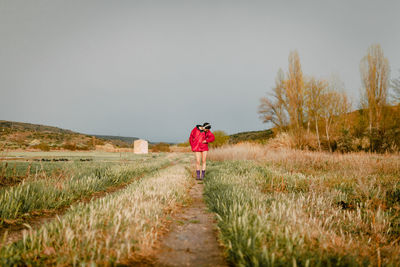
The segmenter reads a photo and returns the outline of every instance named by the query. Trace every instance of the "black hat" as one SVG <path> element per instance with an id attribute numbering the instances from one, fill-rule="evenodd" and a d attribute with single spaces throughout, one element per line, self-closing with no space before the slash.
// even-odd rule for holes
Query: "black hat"
<path id="1" fill-rule="evenodd" d="M 207 129 L 211 129 L 211 124 L 207 122 L 206 121 L 203 125 L 204 128 Z"/>

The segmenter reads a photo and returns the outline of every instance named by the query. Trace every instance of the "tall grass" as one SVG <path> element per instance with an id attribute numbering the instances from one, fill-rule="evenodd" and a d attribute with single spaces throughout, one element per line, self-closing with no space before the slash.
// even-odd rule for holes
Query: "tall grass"
<path id="1" fill-rule="evenodd" d="M 178 204 L 185 200 L 187 196 L 187 189 L 191 182 L 184 167 L 178 165 L 162 171 L 157 175 L 136 181 L 123 190 L 86 204 L 82 203 L 72 207 L 64 216 L 44 226 L 40 230 L 25 232 L 22 240 L 11 245 L 0 247 L 0 265 L 26 265 L 30 266 L 55 265 L 77 265 L 86 266 L 94 264 L 101 265 L 114 265 L 118 263 L 129 264 L 130 260 L 134 260 L 138 255 L 145 255 L 154 245 L 158 237 L 158 233 L 163 226 L 165 215 L 176 208 Z"/>
<path id="2" fill-rule="evenodd" d="M 367 170 L 369 177 L 353 176 L 364 171 L 356 168 L 359 163 L 353 162 L 345 156 L 317 154 L 313 155 L 309 152 L 284 151 L 275 153 L 279 156 L 264 157 L 261 161 L 232 161 L 214 162 L 210 164 L 205 189 L 206 200 L 211 210 L 217 213 L 222 240 L 227 249 L 231 263 L 238 266 L 285 266 L 289 265 L 320 266 L 333 265 L 337 266 L 382 265 L 398 266 L 400 259 L 400 177 L 396 175 L 396 158 L 389 156 L 389 162 L 382 163 L 384 176 L 379 176 L 376 170 Z M 331 175 L 330 170 L 338 170 L 350 176 Z M 306 163 L 315 162 L 307 167 L 316 171 L 298 171 L 308 168 L 300 165 Z M 298 161 L 286 163 L 282 154 Z M 375 162 L 373 158 L 363 158 L 363 162 Z M 348 161 L 346 166 L 337 163 Z M 354 168 L 346 173 L 345 168 Z M 233 153 L 227 153 L 226 157 L 230 157 Z M 317 166 L 325 166 L 327 171 Z M 290 155 L 290 153 L 299 153 L 299 155 Z"/>
<path id="3" fill-rule="evenodd" d="M 51 163 L 45 162 L 36 162 L 6 161 L 4 162 L 0 162 L 0 186 L 4 187 L 17 184 L 25 180 L 45 178 L 50 176 L 54 176 L 59 175 L 61 176 L 67 173 L 66 163 L 52 162 Z"/>
<path id="4" fill-rule="evenodd" d="M 82 198 L 95 192 L 102 191 L 109 187 L 131 181 L 146 173 L 154 171 L 169 163 L 167 160 L 161 158 L 156 160 L 138 160 L 133 163 L 127 163 L 101 164 L 97 163 L 85 164 L 75 164 L 71 177 L 59 179 L 56 177 L 50 177 L 46 179 L 29 180 L 16 186 L 0 189 L 0 223 L 19 218 L 33 211 L 48 209 L 54 209 L 71 204 L 74 200 Z"/>
<path id="5" fill-rule="evenodd" d="M 362 152 L 342 154 L 340 153 L 316 152 L 300 150 L 284 149 L 278 149 L 272 148 L 267 145 L 263 145 L 250 143 L 242 143 L 242 144 L 226 146 L 211 150 L 208 155 L 209 159 L 218 161 L 229 160 L 253 160 L 267 163 L 275 167 L 278 166 L 283 168 L 288 171 L 293 171 L 311 174 L 316 174 L 329 172 L 333 172 L 345 175 L 353 174 L 357 176 L 368 175 L 383 175 L 400 176 L 400 161 L 399 154 L 370 154 Z"/>

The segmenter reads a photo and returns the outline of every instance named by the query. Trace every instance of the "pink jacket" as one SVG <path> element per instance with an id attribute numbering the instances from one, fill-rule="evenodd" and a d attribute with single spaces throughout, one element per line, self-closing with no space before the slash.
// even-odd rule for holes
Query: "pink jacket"
<path id="1" fill-rule="evenodd" d="M 198 152 L 207 151 L 209 150 L 208 145 L 208 143 L 210 143 L 214 141 L 215 137 L 211 131 L 206 132 L 204 131 L 200 131 L 197 126 L 191 131 L 191 133 L 189 138 L 189 142 L 191 146 L 193 152 Z M 207 143 L 201 143 L 205 140 Z"/>

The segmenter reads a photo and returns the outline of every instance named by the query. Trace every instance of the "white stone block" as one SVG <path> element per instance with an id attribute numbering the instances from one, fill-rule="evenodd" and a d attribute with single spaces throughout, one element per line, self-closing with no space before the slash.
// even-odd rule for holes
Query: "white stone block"
<path id="1" fill-rule="evenodd" d="M 134 153 L 137 154 L 147 154 L 148 152 L 148 142 L 145 140 L 139 139 L 134 141 Z"/>

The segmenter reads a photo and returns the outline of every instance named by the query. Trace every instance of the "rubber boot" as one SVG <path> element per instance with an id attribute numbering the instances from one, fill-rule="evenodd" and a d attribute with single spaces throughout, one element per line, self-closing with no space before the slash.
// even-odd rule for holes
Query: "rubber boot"
<path id="1" fill-rule="evenodd" d="M 205 175 L 205 170 L 202 170 L 201 175 L 201 179 L 204 179 Z"/>
<path id="2" fill-rule="evenodd" d="M 196 170 L 197 177 L 196 178 L 198 181 L 200 178 L 200 170 Z"/>

